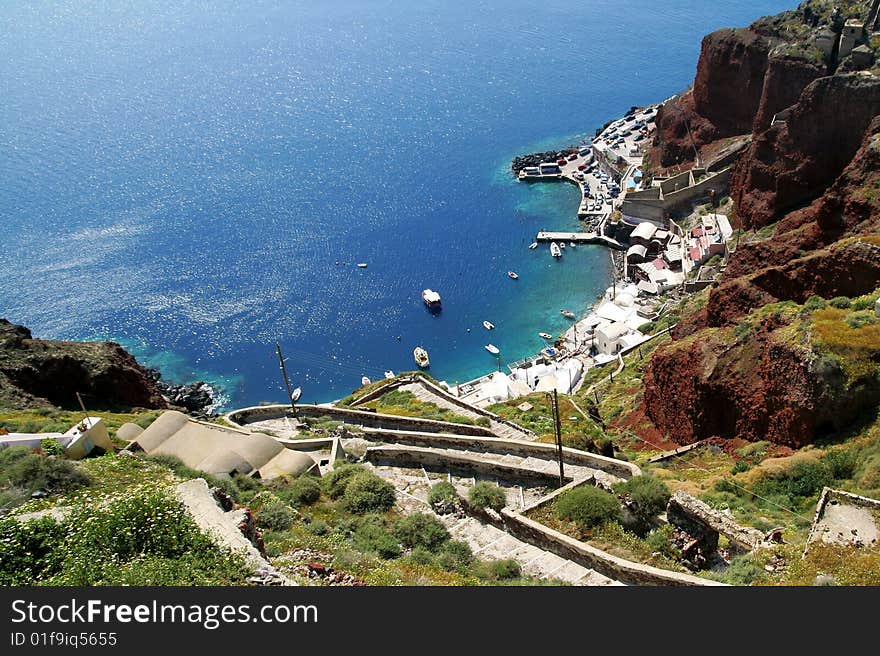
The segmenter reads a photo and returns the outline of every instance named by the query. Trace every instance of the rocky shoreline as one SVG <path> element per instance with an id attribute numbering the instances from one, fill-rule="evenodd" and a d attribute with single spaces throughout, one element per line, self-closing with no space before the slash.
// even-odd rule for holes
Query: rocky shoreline
<path id="1" fill-rule="evenodd" d="M 162 380 L 161 372 L 154 368 L 146 368 L 148 378 L 155 384 L 169 405 L 180 407 L 187 413 L 197 418 L 208 418 L 217 416 L 216 406 L 218 394 L 217 390 L 208 383 L 203 381 L 198 381 L 187 384 L 175 384 Z"/>
<path id="2" fill-rule="evenodd" d="M 521 170 L 527 167 L 537 166 L 543 162 L 555 162 L 561 158 L 565 158 L 579 150 L 576 146 L 570 146 L 560 150 L 554 150 L 524 155 L 515 157 L 512 162 L 511 167 L 514 174 L 518 175 Z"/>

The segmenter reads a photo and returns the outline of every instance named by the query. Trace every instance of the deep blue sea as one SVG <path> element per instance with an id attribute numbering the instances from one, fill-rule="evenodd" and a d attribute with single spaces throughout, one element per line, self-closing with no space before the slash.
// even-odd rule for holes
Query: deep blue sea
<path id="1" fill-rule="evenodd" d="M 541 348 L 538 331 L 558 332 L 567 325 L 558 309 L 582 312 L 609 283 L 610 259 L 603 247 L 580 247 L 554 262 L 545 248 L 527 250 L 538 229 L 576 229 L 577 188 L 566 184 L 520 185 L 508 171 L 514 155 L 577 142 L 634 105 L 653 103 L 685 89 L 693 80 L 702 34 L 796 6 L 795 0 L 702 1 L 684 0 L 311 1 L 61 0 L 0 3 L 0 316 L 30 327 L 41 338 L 118 340 L 173 380 L 206 379 L 222 386 L 229 406 L 284 399 L 274 343 L 280 341 L 295 385 L 303 386 L 303 401 L 327 401 L 348 394 L 366 376 L 414 368 L 411 349 L 420 343 L 430 351 L 433 376 L 455 383 L 492 369 L 496 360 L 482 347 L 491 340 L 509 362 Z M 443 296 L 442 314 L 430 315 L 419 297 L 426 286 Z M 480 324 L 486 318 L 498 327 L 488 334 Z"/>

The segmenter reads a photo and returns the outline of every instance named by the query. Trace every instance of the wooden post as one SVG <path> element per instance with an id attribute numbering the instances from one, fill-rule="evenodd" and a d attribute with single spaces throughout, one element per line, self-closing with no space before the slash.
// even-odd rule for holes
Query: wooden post
<path id="1" fill-rule="evenodd" d="M 84 415 L 83 424 L 87 430 L 91 428 L 91 425 L 89 421 L 89 416 L 84 404 L 81 396 L 79 392 L 75 392 L 75 393 L 81 409 Z"/>
<path id="2" fill-rule="evenodd" d="M 552 398 L 553 402 L 552 404 L 555 422 L 555 429 L 557 448 L 559 471 L 559 481 L 560 487 L 564 487 L 564 469 L 561 430 L 561 424 L 558 401 L 558 394 L 556 389 L 554 389 Z"/>
<path id="3" fill-rule="evenodd" d="M 293 395 L 284 360 L 279 342 L 276 342 L 276 347 L 281 369 L 286 386 L 289 400 L 294 417 L 295 415 L 295 405 L 293 399 Z"/>

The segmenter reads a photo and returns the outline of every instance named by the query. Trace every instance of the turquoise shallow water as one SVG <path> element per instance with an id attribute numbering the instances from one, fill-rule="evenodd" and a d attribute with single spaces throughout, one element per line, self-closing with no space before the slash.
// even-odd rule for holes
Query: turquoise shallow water
<path id="1" fill-rule="evenodd" d="M 507 171 L 516 154 L 577 142 L 632 106 L 658 101 L 682 90 L 692 79 L 702 33 L 795 6 L 793 1 L 749 0 L 739 3 L 635 0 L 619 2 L 471 2 L 415 3 L 341 0 L 331 4 L 262 0 L 250 3 L 149 0 L 133 4 L 71 0 L 50 4 L 4 3 L 0 8 L 0 271 L 0 314 L 48 338 L 114 338 L 176 380 L 204 378 L 220 384 L 230 406 L 283 398 L 273 343 L 280 340 L 305 401 L 324 401 L 346 395 L 366 376 L 413 368 L 412 346 L 427 346 L 437 378 L 461 382 L 494 367 L 494 358 L 482 348 L 490 340 L 509 362 L 541 348 L 538 331 L 558 332 L 568 324 L 558 309 L 585 310 L 608 284 L 609 256 L 602 247 L 580 247 L 555 263 L 544 249 L 527 250 L 537 230 L 575 228 L 578 195 L 573 185 L 519 185 Z M 444 308 L 439 317 L 427 313 L 418 295 L 427 286 L 442 292 Z M 480 325 L 485 318 L 498 326 L 490 335 Z"/>

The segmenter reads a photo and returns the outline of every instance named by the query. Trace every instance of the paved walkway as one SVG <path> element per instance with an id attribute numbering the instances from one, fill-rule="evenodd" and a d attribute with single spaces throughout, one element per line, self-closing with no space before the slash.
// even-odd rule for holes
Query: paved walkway
<path id="1" fill-rule="evenodd" d="M 411 383 L 401 387 L 400 389 L 411 393 L 420 401 L 432 403 L 438 406 L 474 420 L 484 417 L 488 417 L 490 421 L 490 429 L 498 437 L 510 439 L 533 441 L 535 436 L 523 430 L 519 430 L 508 424 L 496 421 L 479 408 L 467 409 L 451 401 L 418 383 Z"/>

